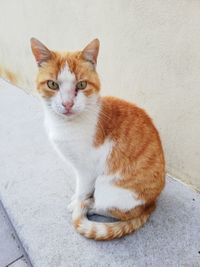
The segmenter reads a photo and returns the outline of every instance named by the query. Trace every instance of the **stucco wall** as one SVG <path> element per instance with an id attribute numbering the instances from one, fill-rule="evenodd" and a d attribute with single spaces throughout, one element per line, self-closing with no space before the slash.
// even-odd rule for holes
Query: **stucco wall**
<path id="1" fill-rule="evenodd" d="M 37 0 L 31 1 L 23 0 L 9 1 L 0 1 L 1 14 L 0 19 L 0 65 L 17 72 L 24 79 L 20 85 L 25 89 L 32 90 L 36 67 L 30 51 L 29 42 L 30 37 L 34 36 L 44 42 L 51 48 L 59 50 L 71 50 L 83 48 L 90 40 L 97 37 L 101 40 L 101 47 L 98 68 L 102 82 L 102 94 L 113 95 L 133 101 L 146 109 L 153 118 L 161 134 L 166 156 L 168 172 L 185 181 L 192 184 L 200 189 L 200 87 L 200 1 L 196 0 L 140 0 L 136 1 L 120 0 L 69 0 L 43 1 Z"/>

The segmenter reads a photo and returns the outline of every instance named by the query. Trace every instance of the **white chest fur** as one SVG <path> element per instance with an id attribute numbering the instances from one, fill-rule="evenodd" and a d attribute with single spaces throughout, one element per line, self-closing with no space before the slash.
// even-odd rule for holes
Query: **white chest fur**
<path id="1" fill-rule="evenodd" d="M 70 161 L 77 171 L 85 175 L 91 175 L 97 176 L 103 174 L 106 168 L 106 159 L 110 152 L 112 147 L 112 142 L 108 140 L 101 146 L 96 149 L 93 144 L 96 131 L 96 127 L 98 118 L 98 113 L 94 114 L 86 114 L 77 117 L 72 120 L 67 120 L 62 116 L 58 115 L 53 112 L 46 110 L 45 113 L 45 124 L 49 138 L 51 142 L 56 150 L 64 160 Z"/>

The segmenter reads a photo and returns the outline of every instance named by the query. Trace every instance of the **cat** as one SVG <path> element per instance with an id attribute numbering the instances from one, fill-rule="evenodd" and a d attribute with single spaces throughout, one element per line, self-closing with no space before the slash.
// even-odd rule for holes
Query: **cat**
<path id="1" fill-rule="evenodd" d="M 41 97 L 45 114 L 45 125 L 50 140 L 54 147 L 63 159 L 69 161 L 76 170 L 76 190 L 71 202 L 68 207 L 72 214 L 72 221 L 76 230 L 85 237 L 97 240 L 109 240 L 122 237 L 142 227 L 156 207 L 156 201 L 165 184 L 165 163 L 163 151 L 159 135 L 151 119 L 144 110 L 129 102 L 113 97 L 100 97 L 100 81 L 96 69 L 97 60 L 99 49 L 99 40 L 95 39 L 86 46 L 83 50 L 75 52 L 61 52 L 51 51 L 37 39 L 31 38 L 31 45 L 32 51 L 38 66 L 37 89 Z M 88 214 L 95 214 L 116 218 L 115 222 L 96 222 L 88 219 Z"/>

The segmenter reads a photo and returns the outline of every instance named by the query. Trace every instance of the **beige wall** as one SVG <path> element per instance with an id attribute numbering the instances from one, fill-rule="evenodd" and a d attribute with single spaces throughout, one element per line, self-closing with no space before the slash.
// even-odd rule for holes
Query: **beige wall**
<path id="1" fill-rule="evenodd" d="M 192 184 L 200 189 L 200 57 L 200 0 L 140 0 L 136 1 L 122 0 L 62 0 L 6 1 L 0 0 L 1 11 L 0 22 L 0 65 L 16 71 L 25 79 L 21 85 L 25 90 L 34 88 L 33 82 L 36 69 L 29 47 L 29 39 L 33 36 L 41 40 L 51 48 L 66 50 L 72 50 L 81 48 L 93 38 L 98 37 L 101 42 L 101 49 L 98 68 L 102 81 L 102 94 L 115 95 L 136 102 L 150 113 L 160 131 L 166 155 L 167 167 L 169 173 L 187 182 Z"/>

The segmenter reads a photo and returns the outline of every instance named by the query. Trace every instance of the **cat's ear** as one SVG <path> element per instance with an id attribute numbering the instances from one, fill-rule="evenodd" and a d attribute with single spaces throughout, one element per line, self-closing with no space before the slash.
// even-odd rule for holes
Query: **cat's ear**
<path id="1" fill-rule="evenodd" d="M 35 38 L 31 38 L 30 43 L 31 41 L 31 48 L 34 56 L 39 67 L 40 67 L 42 62 L 46 62 L 47 61 L 51 58 L 52 54 L 50 50 L 43 44 L 38 40 Z"/>
<path id="2" fill-rule="evenodd" d="M 94 66 L 96 66 L 97 60 L 97 58 L 99 50 L 100 43 L 98 39 L 95 39 L 91 42 L 83 49 L 82 54 L 83 58 L 87 61 L 91 62 Z"/>

